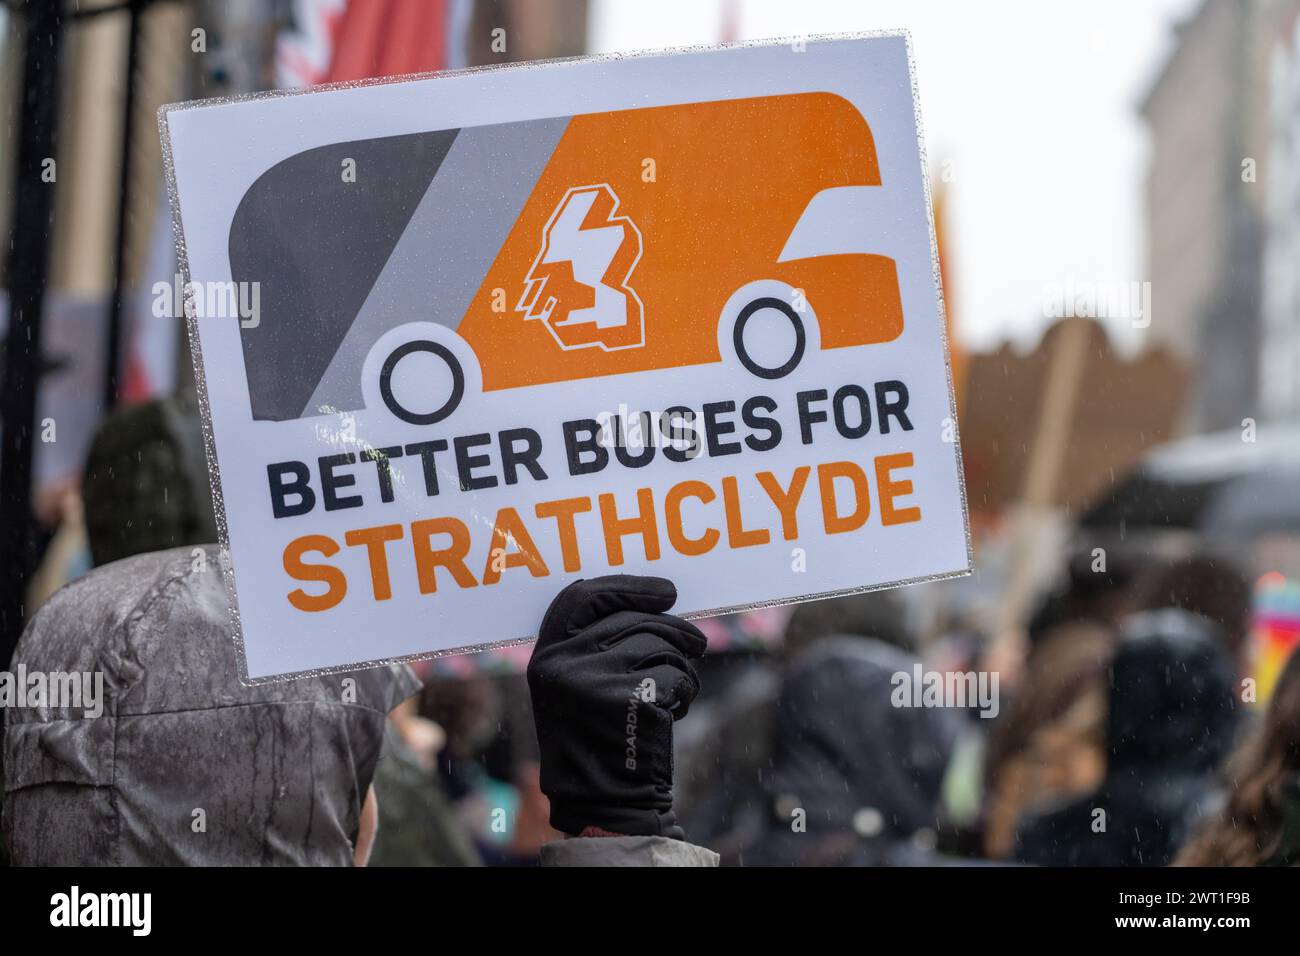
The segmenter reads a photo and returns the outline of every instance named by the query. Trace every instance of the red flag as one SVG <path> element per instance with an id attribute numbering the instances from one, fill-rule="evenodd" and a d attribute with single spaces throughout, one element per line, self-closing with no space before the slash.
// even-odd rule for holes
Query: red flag
<path id="1" fill-rule="evenodd" d="M 434 71 L 445 68 L 447 55 L 448 0 L 349 0 L 339 32 L 336 48 L 325 82 L 343 82 L 375 77 Z"/>

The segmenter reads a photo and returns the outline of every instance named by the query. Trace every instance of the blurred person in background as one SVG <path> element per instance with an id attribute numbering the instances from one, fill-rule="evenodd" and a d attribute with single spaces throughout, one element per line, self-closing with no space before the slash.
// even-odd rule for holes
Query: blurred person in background
<path id="1" fill-rule="evenodd" d="M 1001 719 L 994 721 L 985 757 L 986 805 L 984 815 L 984 854 L 998 860 L 1010 856 L 1014 848 L 1016 824 L 1028 811 L 1068 800 L 1098 788 L 1104 776 L 1107 681 L 1108 669 L 1115 645 L 1114 631 L 1094 620 L 1054 626 L 1031 646 L 1023 682 Z"/>
<path id="2" fill-rule="evenodd" d="M 541 846 L 562 836 L 547 825 L 548 806 L 538 786 L 538 750 L 526 679 L 522 674 L 475 673 L 462 676 L 433 678 L 428 682 L 420 704 L 421 713 L 445 729 L 446 738 L 436 755 L 436 783 L 447 795 L 464 831 L 472 837 L 475 853 L 488 865 L 529 865 L 538 862 Z"/>
<path id="3" fill-rule="evenodd" d="M 1300 866 L 1300 654 L 1292 653 L 1277 682 L 1264 717 L 1229 761 L 1227 776 L 1227 800 L 1223 809 L 1206 820 L 1175 862 L 1184 866 Z"/>
<path id="4" fill-rule="evenodd" d="M 187 545 L 202 545 L 216 540 L 217 532 L 201 423 L 193 397 L 185 395 L 124 406 L 105 419 L 93 439 L 87 460 L 82 490 L 89 546 L 94 565 L 98 567 L 129 556 Z"/>
<path id="5" fill-rule="evenodd" d="M 1119 554 L 1108 554 L 1105 570 L 1094 570 L 1091 549 L 1085 549 L 1069 555 L 1062 579 L 1040 601 L 1027 625 L 1028 642 L 1031 649 L 1041 639 L 1049 637 L 1062 625 L 1085 622 L 1113 628 L 1126 615 L 1136 609 L 1133 602 L 1134 590 L 1143 575 L 1132 558 Z"/>
<path id="6" fill-rule="evenodd" d="M 382 754 L 376 770 L 374 786 L 378 796 L 378 826 L 369 866 L 478 866 L 481 861 L 468 832 L 463 825 L 436 771 L 436 758 L 447 737 L 439 725 L 417 714 L 415 699 L 407 699 L 389 715 Z"/>
<path id="7" fill-rule="evenodd" d="M 931 865 L 945 861 L 935 850 L 939 825 L 941 785 L 959 732 L 960 717 L 949 707 L 899 707 L 892 700 L 895 673 L 912 674 L 915 657 L 884 642 L 850 636 L 812 643 L 788 667 L 775 710 L 772 766 L 763 775 L 763 801 L 743 824 L 745 841 L 735 863 L 760 866 L 876 866 Z"/>
<path id="8" fill-rule="evenodd" d="M 1243 666 L 1249 633 L 1252 599 L 1251 587 L 1243 574 L 1229 561 L 1204 554 L 1195 554 L 1154 568 L 1134 584 L 1133 611 L 1157 610 L 1163 608 L 1180 608 L 1208 619 L 1217 625 L 1220 640 L 1238 672 Z"/>
<path id="9" fill-rule="evenodd" d="M 678 777 L 681 785 L 680 810 L 683 821 L 693 835 L 719 852 L 724 861 L 734 861 L 745 836 L 737 825 L 766 804 L 761 775 L 771 765 L 776 715 L 783 671 L 805 650 L 830 637 L 872 639 L 905 649 L 912 646 L 903 603 L 893 592 L 881 591 L 797 604 L 786 626 L 779 653 L 754 659 L 702 710 L 688 742 L 679 748 Z"/>
<path id="10" fill-rule="evenodd" d="M 1216 771 L 1233 744 L 1237 712 L 1234 669 L 1214 623 L 1178 608 L 1136 614 L 1122 622 L 1118 647 L 1110 667 L 1106 725 L 1106 776 L 1094 792 L 1053 809 L 1031 813 L 1018 827 L 1014 857 L 1021 862 L 1044 865 L 1161 866 L 1170 863 L 1198 820 L 1219 800 Z"/>
<path id="11" fill-rule="evenodd" d="M 787 625 L 781 648 L 783 661 L 791 661 L 812 645 L 829 637 L 847 636 L 868 638 L 905 650 L 913 650 L 916 644 L 908 622 L 906 605 L 895 591 L 884 590 L 802 603 L 796 606 Z"/>
<path id="12" fill-rule="evenodd" d="M 46 489 L 35 509 L 42 527 L 54 530 L 26 592 L 28 613 L 33 613 L 59 588 L 95 567 L 129 556 L 184 545 L 202 545 L 217 538 L 198 410 L 191 394 L 127 405 L 102 420 L 92 441 L 83 475 L 77 485 Z"/>
<path id="13" fill-rule="evenodd" d="M 26 590 L 26 608 L 29 615 L 33 613 L 59 588 L 90 570 L 92 566 L 85 528 L 84 509 L 79 483 L 74 482 L 47 491 L 38 502 L 34 510 L 41 527 L 54 530 Z"/>

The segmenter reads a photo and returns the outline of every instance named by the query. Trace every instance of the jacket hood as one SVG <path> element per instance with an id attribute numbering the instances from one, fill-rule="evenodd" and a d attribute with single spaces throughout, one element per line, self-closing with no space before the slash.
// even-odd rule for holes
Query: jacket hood
<path id="1" fill-rule="evenodd" d="M 387 712 L 420 686 L 408 667 L 401 666 L 252 686 L 241 683 L 230 610 L 216 545 L 145 554 L 104 566 L 60 590 L 33 617 L 17 649 L 10 671 L 89 674 L 102 685 L 102 713 L 94 717 L 84 705 L 12 707 L 6 715 L 4 833 L 14 863 L 22 865 L 215 864 L 350 865 L 363 802 L 378 760 Z"/>
<path id="2" fill-rule="evenodd" d="M 795 660 L 783 683 L 775 716 L 773 770 L 765 786 L 777 812 L 788 828 L 790 807 L 806 809 L 810 833 L 819 825 L 855 829 L 863 836 L 904 837 L 936 824 L 941 785 L 960 727 L 958 716 L 945 708 L 896 707 L 892 701 L 895 673 L 912 674 L 915 657 L 874 639 L 836 638 L 821 642 Z"/>
<path id="3" fill-rule="evenodd" d="M 1121 624 L 1120 643 L 1111 667 L 1107 741 L 1111 772 L 1135 766 L 1161 767 L 1193 773 L 1205 773 L 1217 767 L 1233 746 L 1236 724 L 1235 674 L 1230 660 L 1219 641 L 1214 623 L 1184 610 L 1167 609 L 1132 615 Z"/>

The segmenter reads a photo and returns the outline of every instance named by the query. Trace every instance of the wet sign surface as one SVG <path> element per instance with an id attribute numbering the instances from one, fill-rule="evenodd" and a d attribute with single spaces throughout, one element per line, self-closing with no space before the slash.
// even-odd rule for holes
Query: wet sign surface
<path id="1" fill-rule="evenodd" d="M 169 108 L 161 113 L 213 470 L 248 676 L 255 679 L 531 638 L 556 592 L 575 578 L 622 572 L 664 575 L 678 584 L 680 612 L 695 614 L 941 577 L 969 570 L 968 540 L 930 217 L 906 39 L 878 36 L 522 67 Z"/>

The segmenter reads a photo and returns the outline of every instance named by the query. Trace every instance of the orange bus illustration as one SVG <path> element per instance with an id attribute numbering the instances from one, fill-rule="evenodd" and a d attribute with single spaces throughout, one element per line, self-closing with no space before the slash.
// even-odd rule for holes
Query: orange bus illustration
<path id="1" fill-rule="evenodd" d="M 727 348 L 757 378 L 778 379 L 796 369 L 813 343 L 827 350 L 889 342 L 902 334 L 903 314 L 890 226 L 898 220 L 867 121 L 851 103 L 831 93 L 811 92 L 593 113 L 334 144 L 298 154 L 265 172 L 243 197 L 229 234 L 233 279 L 261 281 L 263 322 L 241 332 L 254 419 L 282 420 L 362 408 L 361 372 L 374 345 L 384 337 L 379 394 L 390 412 L 403 421 L 430 425 L 450 416 L 466 394 L 466 375 L 456 349 L 426 336 L 393 342 L 393 331 L 410 323 L 434 323 L 454 331 L 478 362 L 483 392 L 720 362 Z M 451 369 L 451 395 L 422 404 L 396 396 L 392 383 L 407 355 L 433 353 Z M 752 320 L 762 312 L 781 317 L 792 329 L 786 353 L 774 357 L 754 349 Z M 339 162 L 351 158 L 357 167 L 356 182 L 338 183 Z"/>

